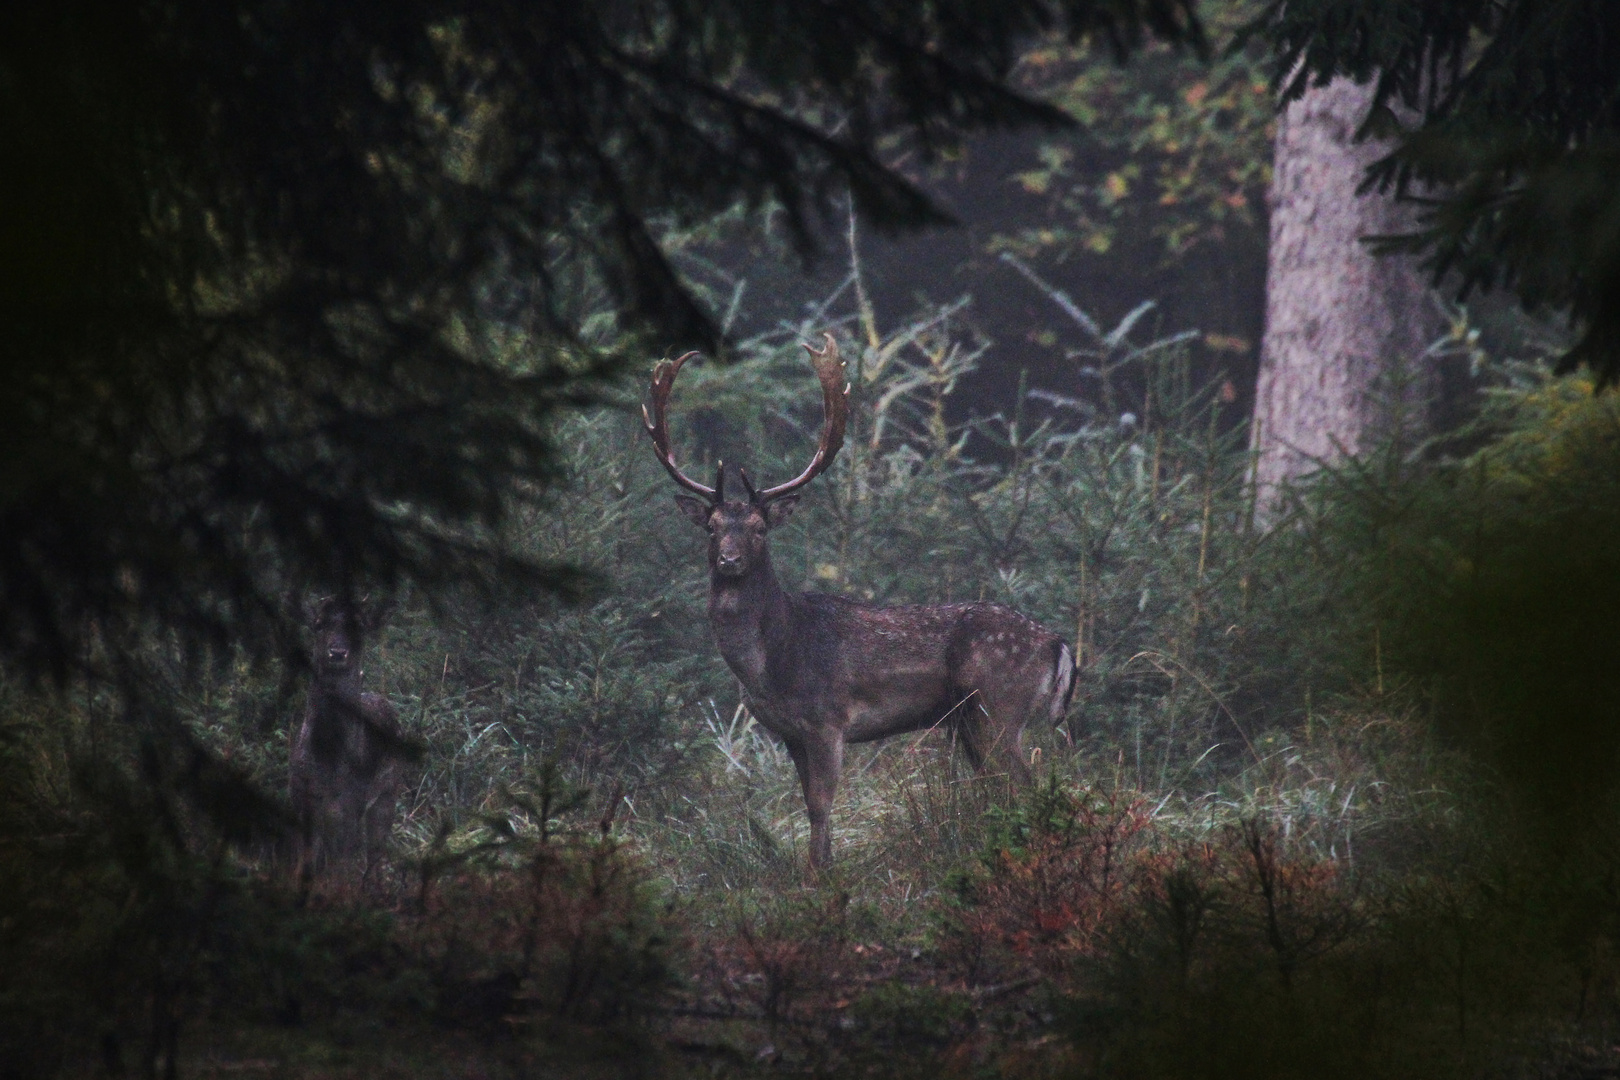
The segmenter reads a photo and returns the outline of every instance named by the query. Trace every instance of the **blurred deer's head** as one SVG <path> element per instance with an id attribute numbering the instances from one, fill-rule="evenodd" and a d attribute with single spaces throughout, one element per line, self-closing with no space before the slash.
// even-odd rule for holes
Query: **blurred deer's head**
<path id="1" fill-rule="evenodd" d="M 319 676 L 342 677 L 357 672 L 364 642 L 382 626 L 393 606 L 389 603 L 374 603 L 365 598 L 351 602 L 339 596 L 323 596 L 307 604 L 306 614 L 314 636 L 311 658 L 313 668 Z"/>

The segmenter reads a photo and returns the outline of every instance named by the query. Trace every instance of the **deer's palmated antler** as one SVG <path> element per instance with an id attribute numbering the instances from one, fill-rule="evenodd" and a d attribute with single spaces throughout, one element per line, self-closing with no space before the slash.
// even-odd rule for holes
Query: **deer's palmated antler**
<path id="1" fill-rule="evenodd" d="M 849 386 L 844 377 L 844 364 L 840 357 L 836 341 L 830 333 L 824 333 L 825 347 L 821 350 L 805 345 L 822 386 L 824 402 L 824 421 L 818 448 L 808 467 L 797 477 L 783 484 L 762 490 L 753 496 L 753 501 L 762 506 L 800 489 L 829 467 L 842 445 L 847 422 Z"/>
<path id="2" fill-rule="evenodd" d="M 643 405 L 644 425 L 654 444 L 656 457 L 679 486 L 713 503 L 719 503 L 723 496 L 718 489 L 723 483 L 723 465 L 717 476 L 717 485 L 713 488 L 701 484 L 685 476 L 675 464 L 667 423 L 667 405 L 675 379 L 685 362 L 698 354 L 694 351 L 686 353 L 674 360 L 662 360 L 655 366 L 651 386 L 651 412 Z"/>
<path id="3" fill-rule="evenodd" d="M 842 446 L 847 421 L 849 387 L 844 378 L 844 368 L 835 339 L 829 334 L 824 334 L 826 345 L 821 351 L 805 344 L 823 389 L 824 419 L 819 446 L 809 466 L 796 478 L 778 486 L 757 491 L 745 473 L 740 475 L 751 501 L 761 506 L 796 491 L 826 470 Z M 677 484 L 713 503 L 723 502 L 724 465 L 718 466 L 715 487 L 705 486 L 684 475 L 675 464 L 667 421 L 667 407 L 674 381 L 685 362 L 697 354 L 689 352 L 674 360 L 662 360 L 655 366 L 651 386 L 651 409 L 643 405 L 644 426 L 654 443 L 657 458 Z"/>

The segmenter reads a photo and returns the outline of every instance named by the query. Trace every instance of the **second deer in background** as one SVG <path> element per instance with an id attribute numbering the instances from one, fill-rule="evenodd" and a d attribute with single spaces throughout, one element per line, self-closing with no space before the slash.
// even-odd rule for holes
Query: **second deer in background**
<path id="1" fill-rule="evenodd" d="M 684 514 L 707 531 L 711 579 L 708 612 L 716 641 L 758 723 L 784 742 L 798 770 L 811 825 L 810 866 L 825 866 L 831 856 L 830 813 L 847 745 L 943 725 L 957 734 L 973 766 L 983 774 L 993 766 L 1024 782 L 1030 774 L 1022 749 L 1022 732 L 1032 716 L 1060 722 L 1073 695 L 1075 671 L 1073 652 L 1060 637 L 1012 609 L 994 603 L 882 606 L 824 593 L 788 593 L 778 582 L 771 563 L 767 533 L 790 518 L 804 486 L 829 467 L 842 445 L 848 414 L 848 389 L 836 342 L 829 333 L 822 351 L 806 346 L 822 386 L 825 416 L 819 445 L 808 467 L 791 481 L 761 490 L 739 469 L 744 498 L 726 498 L 724 465 L 719 466 L 713 488 L 686 477 L 675 463 L 667 422 L 667 407 L 674 380 L 692 353 L 658 364 L 652 378 L 650 412 L 644 408 L 644 421 L 659 461 L 687 494 L 675 497 Z"/>
<path id="2" fill-rule="evenodd" d="M 305 713 L 293 736 L 290 757 L 290 796 L 299 821 L 295 869 L 301 880 L 331 873 L 367 878 L 385 851 L 396 815 L 396 804 L 404 785 L 404 767 L 418 752 L 402 734 L 395 709 L 382 695 L 363 691 L 360 661 L 366 639 L 377 634 L 388 608 L 327 596 L 311 604 L 308 614 L 314 639 L 311 661 L 313 678 Z"/>

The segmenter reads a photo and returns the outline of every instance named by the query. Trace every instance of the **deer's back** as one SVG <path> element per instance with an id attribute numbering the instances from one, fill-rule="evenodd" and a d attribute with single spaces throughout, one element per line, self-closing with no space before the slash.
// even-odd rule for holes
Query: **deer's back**
<path id="1" fill-rule="evenodd" d="M 828 638 L 857 646 L 863 651 L 875 651 L 888 658 L 936 658 L 959 665 L 977 652 L 1015 661 L 1028 649 L 1037 649 L 1059 638 L 1035 621 L 1006 606 L 991 602 L 962 602 L 934 605 L 882 605 L 829 594 L 806 592 L 796 599 L 805 622 L 827 626 Z"/>

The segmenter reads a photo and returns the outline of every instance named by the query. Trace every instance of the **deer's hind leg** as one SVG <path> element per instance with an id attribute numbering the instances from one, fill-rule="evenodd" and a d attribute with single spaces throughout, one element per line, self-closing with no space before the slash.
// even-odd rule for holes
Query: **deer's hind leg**
<path id="1" fill-rule="evenodd" d="M 1033 703 L 1033 695 L 1016 687 L 998 688 L 981 687 L 960 709 L 956 727 L 970 763 L 978 774 L 993 772 L 1007 774 L 1020 785 L 1031 780 L 1030 767 L 1025 759 L 1022 740 L 1025 724 Z"/>

